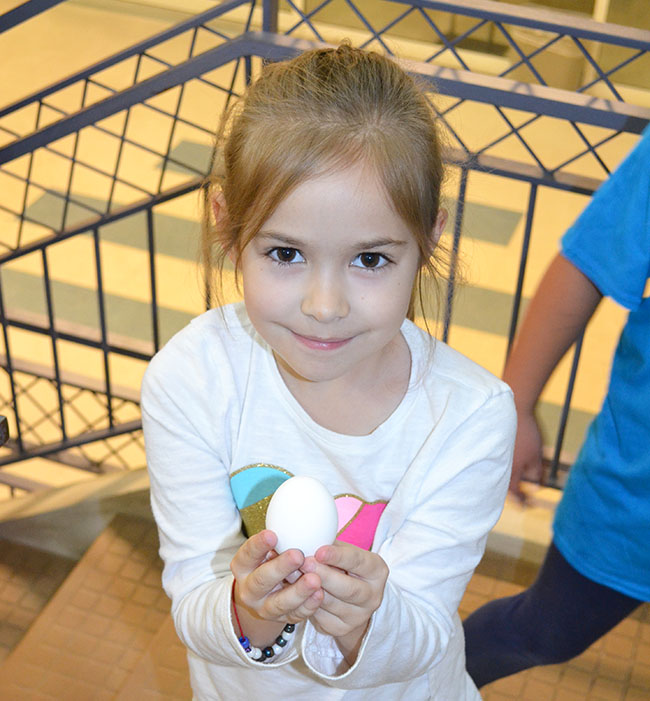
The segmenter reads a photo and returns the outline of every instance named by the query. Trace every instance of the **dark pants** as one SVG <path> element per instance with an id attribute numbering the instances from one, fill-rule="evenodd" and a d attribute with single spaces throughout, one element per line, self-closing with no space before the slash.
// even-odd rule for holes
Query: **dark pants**
<path id="1" fill-rule="evenodd" d="M 466 642 L 467 669 L 474 682 L 479 688 L 495 680 L 534 666 L 564 662 L 578 655 L 611 629 L 642 603 L 610 588 L 596 583 L 577 572 L 564 558 L 552 543 L 536 580 L 530 588 L 515 596 L 495 600 L 481 607 L 467 618 L 464 623 Z"/>

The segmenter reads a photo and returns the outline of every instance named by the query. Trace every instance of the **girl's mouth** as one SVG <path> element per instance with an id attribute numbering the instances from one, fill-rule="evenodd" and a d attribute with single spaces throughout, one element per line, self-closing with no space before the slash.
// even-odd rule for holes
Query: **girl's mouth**
<path id="1" fill-rule="evenodd" d="M 338 338 L 324 338 L 303 336 L 303 335 L 293 332 L 297 340 L 302 344 L 311 349 L 316 350 L 331 351 L 342 347 L 351 341 L 352 337 L 340 339 Z"/>

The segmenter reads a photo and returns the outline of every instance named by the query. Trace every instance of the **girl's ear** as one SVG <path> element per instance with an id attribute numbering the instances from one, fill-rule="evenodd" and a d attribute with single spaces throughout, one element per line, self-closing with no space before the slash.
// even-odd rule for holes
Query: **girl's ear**
<path id="1" fill-rule="evenodd" d="M 433 248 L 437 245 L 444 230 L 447 222 L 448 217 L 448 213 L 446 209 L 440 207 L 437 217 L 436 222 L 432 231 L 432 238 Z"/>
<path id="2" fill-rule="evenodd" d="M 219 228 L 226 223 L 227 213 L 227 209 L 225 199 L 223 194 L 221 191 L 217 191 L 211 198 L 211 205 L 217 228 Z M 236 264 L 236 256 L 234 251 L 232 248 L 227 254 L 230 261 L 234 264 Z"/>
<path id="3" fill-rule="evenodd" d="M 213 195 L 211 199 L 211 203 L 213 214 L 215 218 L 215 222 L 219 225 L 227 214 L 225 199 L 222 192 L 218 191 Z"/>

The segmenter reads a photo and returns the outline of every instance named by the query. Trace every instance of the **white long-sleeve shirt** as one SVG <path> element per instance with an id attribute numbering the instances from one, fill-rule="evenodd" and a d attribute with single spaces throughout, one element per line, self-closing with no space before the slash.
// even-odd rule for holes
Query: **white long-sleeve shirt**
<path id="1" fill-rule="evenodd" d="M 411 352 L 411 377 L 406 395 L 391 416 L 368 436 L 349 436 L 325 429 L 310 418 L 285 386 L 269 348 L 253 329 L 241 303 L 201 315 L 166 344 L 149 366 L 142 387 L 142 409 L 153 509 L 159 529 L 164 588 L 172 600 L 172 611 L 178 634 L 187 647 L 193 689 L 196 699 L 237 699 L 245 688 L 248 698 L 419 700 L 458 701 L 481 699 L 465 670 L 464 641 L 457 607 L 473 571 L 483 553 L 487 535 L 500 514 L 508 486 L 516 420 L 510 389 L 490 373 L 405 320 L 402 331 Z M 231 559 L 244 540 L 242 521 L 250 535 L 263 528 L 264 507 L 276 486 L 290 475 L 314 475 L 336 496 L 341 538 L 377 552 L 391 569 L 381 605 L 372 617 L 354 666 L 338 674 L 343 659 L 332 637 L 318 633 L 309 622 L 298 626 L 293 641 L 282 654 L 264 663 L 250 661 L 241 647 L 230 616 Z"/>

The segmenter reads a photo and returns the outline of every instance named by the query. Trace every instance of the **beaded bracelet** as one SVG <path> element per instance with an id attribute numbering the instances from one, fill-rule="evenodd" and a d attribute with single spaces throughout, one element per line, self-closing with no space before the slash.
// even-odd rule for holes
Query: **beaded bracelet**
<path id="1" fill-rule="evenodd" d="M 232 595 L 232 604 L 240 635 L 238 639 L 247 656 L 256 661 L 270 659 L 275 655 L 280 653 L 289 641 L 295 630 L 295 624 L 286 624 L 282 632 L 275 640 L 273 644 L 262 649 L 252 646 L 248 638 L 243 633 L 236 607 L 234 593 L 236 580 L 233 580 Z"/>

